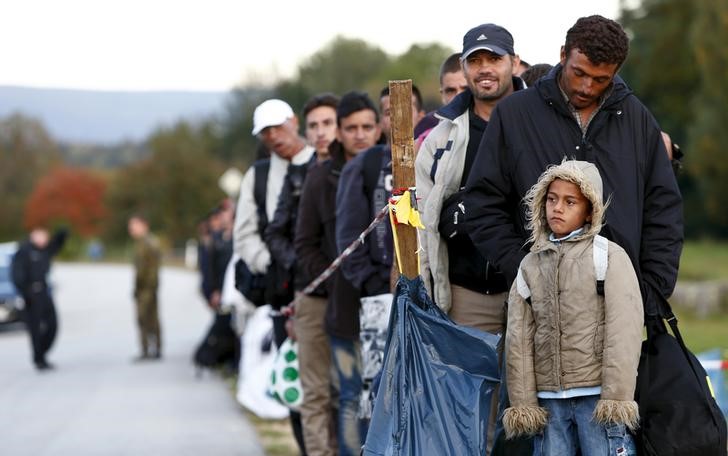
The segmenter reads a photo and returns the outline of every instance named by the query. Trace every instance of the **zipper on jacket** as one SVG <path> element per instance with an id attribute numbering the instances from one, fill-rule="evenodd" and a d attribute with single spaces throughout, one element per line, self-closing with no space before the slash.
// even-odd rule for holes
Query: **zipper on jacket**
<path id="1" fill-rule="evenodd" d="M 556 374 L 558 378 L 559 390 L 563 390 L 563 379 L 565 375 L 561 361 L 561 347 L 562 333 L 560 313 L 560 296 L 559 285 L 560 267 L 563 253 L 562 252 L 562 246 L 560 242 L 557 246 L 557 257 L 556 270 L 554 276 L 555 284 L 555 312 L 557 333 L 557 352 L 555 357 L 557 364 Z"/>

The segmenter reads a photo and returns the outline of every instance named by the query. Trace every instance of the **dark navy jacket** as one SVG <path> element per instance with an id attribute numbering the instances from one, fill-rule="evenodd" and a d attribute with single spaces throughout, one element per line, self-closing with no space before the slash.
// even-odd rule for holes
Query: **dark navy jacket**
<path id="1" fill-rule="evenodd" d="M 510 283 L 514 279 L 520 262 L 526 253 L 525 209 L 521 203 L 523 197 L 547 166 L 559 163 L 566 157 L 592 162 L 599 170 L 604 183 L 604 198 L 611 197 L 602 234 L 624 248 L 629 255 L 640 279 L 646 312 L 652 309 L 673 292 L 683 240 L 682 199 L 662 141 L 660 128 L 652 115 L 618 76 L 614 79 L 613 90 L 584 135 L 570 112 L 556 81 L 562 68 L 558 64 L 548 75 L 537 82 L 534 87 L 513 94 L 498 104 L 492 115 L 466 186 L 465 200 L 468 232 L 476 247 L 506 275 Z"/>
<path id="2" fill-rule="evenodd" d="M 387 204 L 392 192 L 391 151 L 389 147 L 379 145 L 362 152 L 346 164 L 342 171 L 336 198 L 336 238 L 338 251 L 341 252 L 364 231 L 382 207 Z M 343 275 L 361 291 L 362 296 L 371 296 L 390 292 L 390 278 L 393 259 L 393 242 L 391 226 L 386 217 L 368 237 L 365 243 L 354 251 L 342 264 Z M 371 189 L 367 188 L 365 176 L 366 163 L 379 163 L 379 171 L 376 183 Z"/>
<path id="3" fill-rule="evenodd" d="M 44 248 L 38 248 L 29 239 L 23 242 L 19 247 L 13 258 L 11 266 L 11 276 L 16 289 L 22 294 L 28 305 L 32 305 L 35 298 L 39 296 L 49 296 L 47 279 L 50 269 L 51 260 L 62 248 L 69 233 L 66 229 L 58 229 Z"/>

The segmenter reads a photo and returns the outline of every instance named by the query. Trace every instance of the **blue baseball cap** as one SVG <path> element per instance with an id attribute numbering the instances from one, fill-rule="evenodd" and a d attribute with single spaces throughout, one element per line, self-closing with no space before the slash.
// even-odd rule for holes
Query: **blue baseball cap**
<path id="1" fill-rule="evenodd" d="M 469 30 L 464 36 L 463 41 L 463 49 L 461 59 L 465 60 L 469 55 L 478 50 L 486 50 L 502 56 L 506 54 L 515 55 L 514 48 L 514 41 L 512 35 L 504 27 L 489 23 L 487 24 L 482 24 Z"/>

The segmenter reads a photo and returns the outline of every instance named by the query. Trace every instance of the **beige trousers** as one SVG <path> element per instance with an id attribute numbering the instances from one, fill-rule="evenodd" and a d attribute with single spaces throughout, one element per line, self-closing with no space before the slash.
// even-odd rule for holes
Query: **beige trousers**
<path id="1" fill-rule="evenodd" d="M 456 285 L 451 285 L 452 304 L 449 315 L 453 321 L 463 326 L 471 327 L 494 334 L 501 334 L 503 338 L 507 315 L 506 310 L 507 292 L 489 295 L 478 293 Z M 493 444 L 498 411 L 500 389 L 499 384 L 493 391 L 487 436 L 487 443 L 486 454 L 490 454 Z M 503 341 L 502 338 L 498 348 L 499 366 L 502 360 Z"/>
<path id="2" fill-rule="evenodd" d="M 335 439 L 331 434 L 335 428 L 332 414 L 333 408 L 331 395 L 332 383 L 331 377 L 332 357 L 329 339 L 324 327 L 324 322 L 327 299 L 323 298 L 301 295 L 295 311 L 295 330 L 297 338 L 299 354 L 299 369 L 303 393 L 303 402 L 300 409 L 306 453 L 310 456 L 334 456 L 336 452 Z"/>

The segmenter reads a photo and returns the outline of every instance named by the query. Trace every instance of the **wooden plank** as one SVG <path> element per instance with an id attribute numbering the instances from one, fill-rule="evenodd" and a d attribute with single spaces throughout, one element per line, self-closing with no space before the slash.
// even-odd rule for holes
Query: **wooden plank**
<path id="1" fill-rule="evenodd" d="M 396 80 L 389 82 L 391 118 L 391 139 L 393 183 L 395 189 L 415 186 L 415 161 L 416 153 L 414 145 L 412 117 L 412 80 Z M 412 279 L 418 276 L 418 245 L 416 228 L 408 225 L 398 225 L 396 233 L 399 245 L 402 274 L 408 278 Z"/>

